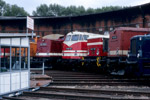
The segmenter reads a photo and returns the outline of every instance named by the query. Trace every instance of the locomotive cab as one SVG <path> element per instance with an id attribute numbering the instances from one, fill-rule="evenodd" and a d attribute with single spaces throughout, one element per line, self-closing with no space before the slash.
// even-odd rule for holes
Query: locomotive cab
<path id="1" fill-rule="evenodd" d="M 127 64 L 128 64 L 127 68 L 130 73 L 132 72 L 133 73 L 137 75 L 149 75 L 150 73 L 150 35 L 137 35 L 139 36 L 135 36 L 131 38 L 130 52 L 128 53 Z"/>

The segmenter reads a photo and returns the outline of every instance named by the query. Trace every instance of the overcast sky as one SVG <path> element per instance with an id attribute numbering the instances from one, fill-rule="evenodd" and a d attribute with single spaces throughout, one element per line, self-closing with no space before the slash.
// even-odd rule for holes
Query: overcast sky
<path id="1" fill-rule="evenodd" d="M 71 6 L 69 5 L 81 6 L 81 5 L 85 7 L 86 8 L 90 8 L 88 7 L 95 8 L 100 8 L 104 6 L 112 6 L 110 5 L 115 6 L 134 6 L 143 4 L 148 3 L 150 2 L 150 0 L 3 0 L 7 3 L 12 4 L 16 4 L 21 7 L 24 7 L 25 10 L 31 14 L 32 14 L 32 11 L 37 9 L 35 8 L 38 6 L 40 6 L 40 4 L 47 4 L 47 5 L 56 3 L 57 4 L 64 6 Z"/>

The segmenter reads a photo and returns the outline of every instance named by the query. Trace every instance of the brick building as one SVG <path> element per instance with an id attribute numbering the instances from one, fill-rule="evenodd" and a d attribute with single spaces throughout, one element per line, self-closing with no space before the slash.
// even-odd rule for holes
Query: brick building
<path id="1" fill-rule="evenodd" d="M 56 33 L 65 34 L 73 30 L 84 31 L 102 34 L 105 32 L 107 32 L 112 31 L 115 27 L 119 27 L 124 26 L 124 27 L 128 26 L 133 27 L 150 27 L 150 11 L 149 6 L 150 8 L 150 3 L 142 5 L 141 5 L 114 11 L 112 11 L 100 13 L 85 15 L 77 16 L 73 16 L 55 17 L 31 17 L 33 18 L 35 22 L 34 26 L 35 30 L 34 30 L 36 34 L 43 36 L 49 34 L 54 34 Z M 26 32 L 26 17 L 0 17 L 0 32 Z"/>

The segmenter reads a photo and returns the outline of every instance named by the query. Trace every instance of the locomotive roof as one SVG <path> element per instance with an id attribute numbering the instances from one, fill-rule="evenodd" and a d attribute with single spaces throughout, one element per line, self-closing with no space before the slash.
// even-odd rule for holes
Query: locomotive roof
<path id="1" fill-rule="evenodd" d="M 149 37 L 150 39 L 150 35 L 148 34 L 144 34 L 146 35 L 137 35 L 132 37 L 131 39 L 137 38 L 140 37 Z"/>
<path id="2" fill-rule="evenodd" d="M 74 32 L 70 32 L 66 35 L 73 35 L 77 34 L 86 35 L 94 35 L 94 33 L 83 32 L 75 31 Z"/>
<path id="3" fill-rule="evenodd" d="M 56 40 L 65 35 L 59 34 L 49 34 L 51 35 L 47 35 L 41 38 L 46 39 Z"/>
<path id="4" fill-rule="evenodd" d="M 109 38 L 109 35 L 105 35 L 95 34 L 95 35 L 88 37 L 88 39 L 92 39 L 101 38 Z"/>
<path id="5" fill-rule="evenodd" d="M 113 32 L 118 30 L 127 31 L 139 31 L 146 32 L 150 32 L 150 28 L 141 28 L 129 27 L 120 27 L 116 28 Z"/>

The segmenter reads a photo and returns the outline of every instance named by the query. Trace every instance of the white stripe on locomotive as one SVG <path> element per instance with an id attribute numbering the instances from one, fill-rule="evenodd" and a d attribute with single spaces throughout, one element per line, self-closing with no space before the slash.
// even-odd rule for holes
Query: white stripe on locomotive
<path id="1" fill-rule="evenodd" d="M 36 53 L 36 56 L 62 56 L 62 53 Z"/>
<path id="2" fill-rule="evenodd" d="M 102 42 L 95 42 L 93 43 L 87 43 L 88 47 L 90 45 L 102 45 L 104 43 Z"/>

